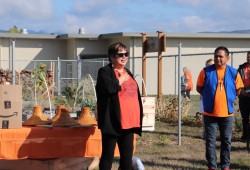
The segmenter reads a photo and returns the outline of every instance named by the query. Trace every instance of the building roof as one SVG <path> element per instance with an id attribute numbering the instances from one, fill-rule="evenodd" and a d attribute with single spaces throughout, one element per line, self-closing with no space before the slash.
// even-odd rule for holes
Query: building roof
<path id="1" fill-rule="evenodd" d="M 136 32 L 119 32 L 115 33 L 95 34 L 62 34 L 58 35 L 48 34 L 28 34 L 8 33 L 0 33 L 0 38 L 16 38 L 35 39 L 92 39 L 96 40 L 101 39 L 106 39 L 119 38 L 126 37 L 130 38 L 137 37 L 141 37 L 143 33 Z M 250 34 L 246 33 L 174 33 L 164 32 L 167 38 L 185 38 L 189 39 L 190 38 L 203 38 L 210 39 L 208 38 L 215 39 L 250 39 Z M 157 37 L 159 33 L 155 32 L 147 32 L 149 33 L 144 33 L 148 37 Z"/>
<path id="2" fill-rule="evenodd" d="M 58 36 L 57 35 L 45 34 L 28 34 L 12 33 L 0 33 L 0 38 L 15 38 L 30 39 L 54 39 Z"/>
<path id="3" fill-rule="evenodd" d="M 242 33 L 172 33 L 164 32 L 166 36 L 166 37 L 173 38 L 201 38 L 224 39 L 250 39 L 250 34 Z M 105 38 L 124 37 L 141 37 L 142 35 L 142 33 L 130 32 L 117 32 L 119 33 L 115 33 L 101 34 L 100 37 Z M 148 33 L 144 33 L 148 36 L 146 37 L 157 37 L 158 35 L 158 33 L 157 32 L 153 33 L 154 32 L 150 32 Z"/>
<path id="4" fill-rule="evenodd" d="M 98 34 L 60 34 L 62 35 L 58 35 L 57 38 L 66 39 L 98 39 L 100 35 Z"/>

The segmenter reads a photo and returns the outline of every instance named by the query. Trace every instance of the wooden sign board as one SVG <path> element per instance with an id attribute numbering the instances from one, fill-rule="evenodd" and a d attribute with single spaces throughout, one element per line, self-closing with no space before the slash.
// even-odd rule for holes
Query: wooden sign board
<path id="1" fill-rule="evenodd" d="M 148 52 L 155 52 L 162 51 L 160 52 L 166 51 L 166 37 L 165 35 L 161 37 L 159 41 L 159 38 L 157 37 L 147 37 L 145 43 L 145 51 Z M 160 42 L 160 47 L 159 45 Z"/>
<path id="2" fill-rule="evenodd" d="M 158 38 L 156 37 L 149 37 L 147 38 L 146 39 L 146 52 L 158 52 L 158 45 L 159 47 L 158 42 Z"/>
<path id="3" fill-rule="evenodd" d="M 142 102 L 143 106 L 143 119 L 142 130 L 145 131 L 154 131 L 155 129 L 155 110 L 156 106 L 155 101 L 155 97 L 141 97 Z"/>

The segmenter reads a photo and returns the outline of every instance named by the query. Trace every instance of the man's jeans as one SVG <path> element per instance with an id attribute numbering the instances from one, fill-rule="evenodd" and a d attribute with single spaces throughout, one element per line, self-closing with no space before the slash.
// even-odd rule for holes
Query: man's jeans
<path id="1" fill-rule="evenodd" d="M 206 158 L 208 162 L 208 167 L 211 168 L 217 168 L 216 144 L 216 139 L 217 127 L 219 127 L 220 135 L 221 146 L 220 147 L 220 167 L 223 168 L 229 168 L 230 164 L 231 141 L 232 135 L 232 128 L 233 120 L 234 120 L 233 116 L 229 117 L 221 117 L 223 118 L 208 116 L 204 115 L 204 120 L 206 139 Z"/>

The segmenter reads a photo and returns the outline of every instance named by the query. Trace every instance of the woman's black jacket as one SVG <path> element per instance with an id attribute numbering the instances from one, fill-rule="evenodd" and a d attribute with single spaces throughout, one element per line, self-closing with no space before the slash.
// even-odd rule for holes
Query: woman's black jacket
<path id="1" fill-rule="evenodd" d="M 98 127 L 102 132 L 103 133 L 118 136 L 125 132 L 123 131 L 125 130 L 121 131 L 120 112 L 120 105 L 118 96 L 118 92 L 121 91 L 121 87 L 117 78 L 116 77 L 114 70 L 111 63 L 109 63 L 109 64 L 103 67 L 98 70 L 98 74 L 96 86 L 97 102 Z M 141 135 L 142 129 L 142 123 L 143 111 L 141 98 L 139 88 L 137 84 L 138 92 L 138 97 L 140 108 L 140 122 L 141 126 L 140 128 L 136 128 L 130 129 L 128 131 Z M 132 74 L 129 70 L 125 68 L 128 74 L 133 78 Z"/>

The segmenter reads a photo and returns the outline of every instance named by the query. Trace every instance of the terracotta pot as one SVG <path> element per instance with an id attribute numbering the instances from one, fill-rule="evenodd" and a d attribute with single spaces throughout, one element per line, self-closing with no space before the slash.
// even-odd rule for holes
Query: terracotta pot
<path id="1" fill-rule="evenodd" d="M 42 111 L 42 106 L 38 105 L 37 105 L 33 107 L 33 113 L 31 117 L 25 121 L 24 120 L 23 125 L 27 126 L 42 125 L 46 125 L 51 123 L 51 121 L 46 117 Z"/>
<path id="2" fill-rule="evenodd" d="M 81 116 L 77 119 L 77 122 L 83 125 L 88 125 L 92 124 L 97 125 L 97 122 L 93 116 L 92 116 L 90 112 L 90 108 L 88 107 L 84 107 L 82 108 L 82 112 Z"/>

